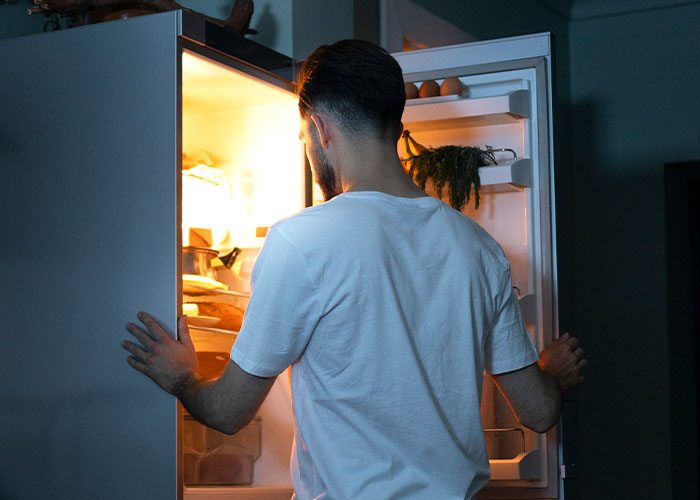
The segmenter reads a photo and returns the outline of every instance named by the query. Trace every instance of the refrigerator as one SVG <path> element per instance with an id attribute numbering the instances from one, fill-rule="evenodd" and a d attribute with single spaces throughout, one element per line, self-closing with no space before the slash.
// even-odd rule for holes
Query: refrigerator
<path id="1" fill-rule="evenodd" d="M 238 434 L 225 437 L 193 422 L 177 401 L 127 365 L 120 343 L 127 335 L 122 327 L 141 310 L 151 313 L 175 336 L 177 316 L 186 311 L 202 368 L 216 373 L 225 363 L 250 294 L 249 277 L 269 225 L 323 199 L 314 186 L 298 135 L 299 119 L 293 88 L 295 61 L 179 10 L 0 41 L 0 216 L 2 220 L 0 283 L 4 361 L 1 365 L 0 498 L 290 499 L 289 456 L 293 438 L 290 385 L 287 373 L 280 375 L 253 422 Z M 461 94 L 408 100 L 403 120 L 414 138 L 428 147 L 452 144 L 494 148 L 497 165 L 481 168 L 481 207 L 464 209 L 501 243 L 509 260 L 526 324 L 539 350 L 557 335 L 551 104 L 551 54 L 548 34 L 535 35 L 395 54 L 408 83 L 459 77 Z M 493 477 L 479 498 L 562 498 L 560 428 L 542 435 L 520 428 L 494 387 L 487 380 L 483 390 L 482 414 Z M 195 247 L 216 252 L 206 276 L 188 273 L 187 249 Z"/>

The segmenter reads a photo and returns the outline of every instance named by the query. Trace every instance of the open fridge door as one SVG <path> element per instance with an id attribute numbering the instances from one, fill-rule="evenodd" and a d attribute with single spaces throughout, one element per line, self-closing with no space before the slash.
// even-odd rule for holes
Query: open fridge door
<path id="1" fill-rule="evenodd" d="M 0 497 L 40 499 L 144 498 L 170 500 L 178 496 L 176 457 L 176 401 L 127 365 L 120 341 L 128 336 L 123 326 L 141 310 L 151 312 L 174 336 L 178 303 L 178 237 L 177 50 L 178 12 L 151 16 L 0 41 L 0 166 L 1 270 L 0 310 L 3 320 L 3 357 L 0 392 Z"/>
<path id="2" fill-rule="evenodd" d="M 427 96 L 408 99 L 403 117 L 404 127 L 419 144 L 433 148 L 448 145 L 477 147 L 491 154 L 495 164 L 479 168 L 481 186 L 479 208 L 475 207 L 474 193 L 463 211 L 488 231 L 502 246 L 511 265 L 513 283 L 528 330 L 539 351 L 557 336 L 556 269 L 554 233 L 550 38 L 545 34 L 411 51 L 393 54 L 403 69 L 405 81 L 415 84 Z M 478 498 L 559 498 L 558 468 L 560 447 L 556 428 L 542 435 L 520 426 L 494 384 L 486 376 L 482 394 L 482 416 L 491 468 L 491 482 L 479 493 Z M 400 140 L 399 157 L 408 159 L 415 151 L 408 151 Z M 434 89 L 442 88 L 445 95 L 430 95 L 430 86 Z M 435 187 L 428 180 L 427 193 L 437 196 Z"/>

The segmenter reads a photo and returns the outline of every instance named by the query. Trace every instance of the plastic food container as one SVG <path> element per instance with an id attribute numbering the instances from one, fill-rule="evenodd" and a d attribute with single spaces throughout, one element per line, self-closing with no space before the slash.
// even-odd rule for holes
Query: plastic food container
<path id="1" fill-rule="evenodd" d="M 213 486 L 244 485 L 251 484 L 253 480 L 254 461 L 260 456 L 261 448 L 261 417 L 256 417 L 246 426 L 237 433 L 231 436 L 207 427 L 195 420 L 188 414 L 184 415 L 184 481 L 186 486 Z"/>

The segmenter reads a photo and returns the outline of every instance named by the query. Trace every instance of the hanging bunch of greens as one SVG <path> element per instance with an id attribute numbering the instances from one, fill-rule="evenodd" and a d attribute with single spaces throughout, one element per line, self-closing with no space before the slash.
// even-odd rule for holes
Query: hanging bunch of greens
<path id="1" fill-rule="evenodd" d="M 474 200 L 475 208 L 479 207 L 479 192 L 480 186 L 479 167 L 491 165 L 496 163 L 493 153 L 469 146 L 457 146 L 451 145 L 434 148 L 426 148 L 415 141 L 410 135 L 410 131 L 405 130 L 403 134 L 406 152 L 409 156 L 410 164 L 408 172 L 421 189 L 425 189 L 427 181 L 431 180 L 435 188 L 437 196 L 441 199 L 444 186 L 448 185 L 450 205 L 460 212 L 469 201 L 472 188 L 474 189 Z"/>

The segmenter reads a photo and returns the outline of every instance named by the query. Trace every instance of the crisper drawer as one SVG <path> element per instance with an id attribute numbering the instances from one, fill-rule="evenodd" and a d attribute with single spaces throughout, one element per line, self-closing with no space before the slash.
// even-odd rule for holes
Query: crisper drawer
<path id="1" fill-rule="evenodd" d="M 238 486 L 234 487 L 185 487 L 184 492 L 184 500 L 251 500 L 290 500 L 293 494 L 292 488 L 278 487 L 261 487 Z"/>
<path id="2" fill-rule="evenodd" d="M 201 485 L 216 486 L 247 485 L 253 482 L 253 463 L 259 458 L 261 451 L 261 417 L 256 417 L 247 425 L 234 435 L 228 435 L 210 428 L 198 422 L 187 413 L 184 417 L 184 485 Z"/>

